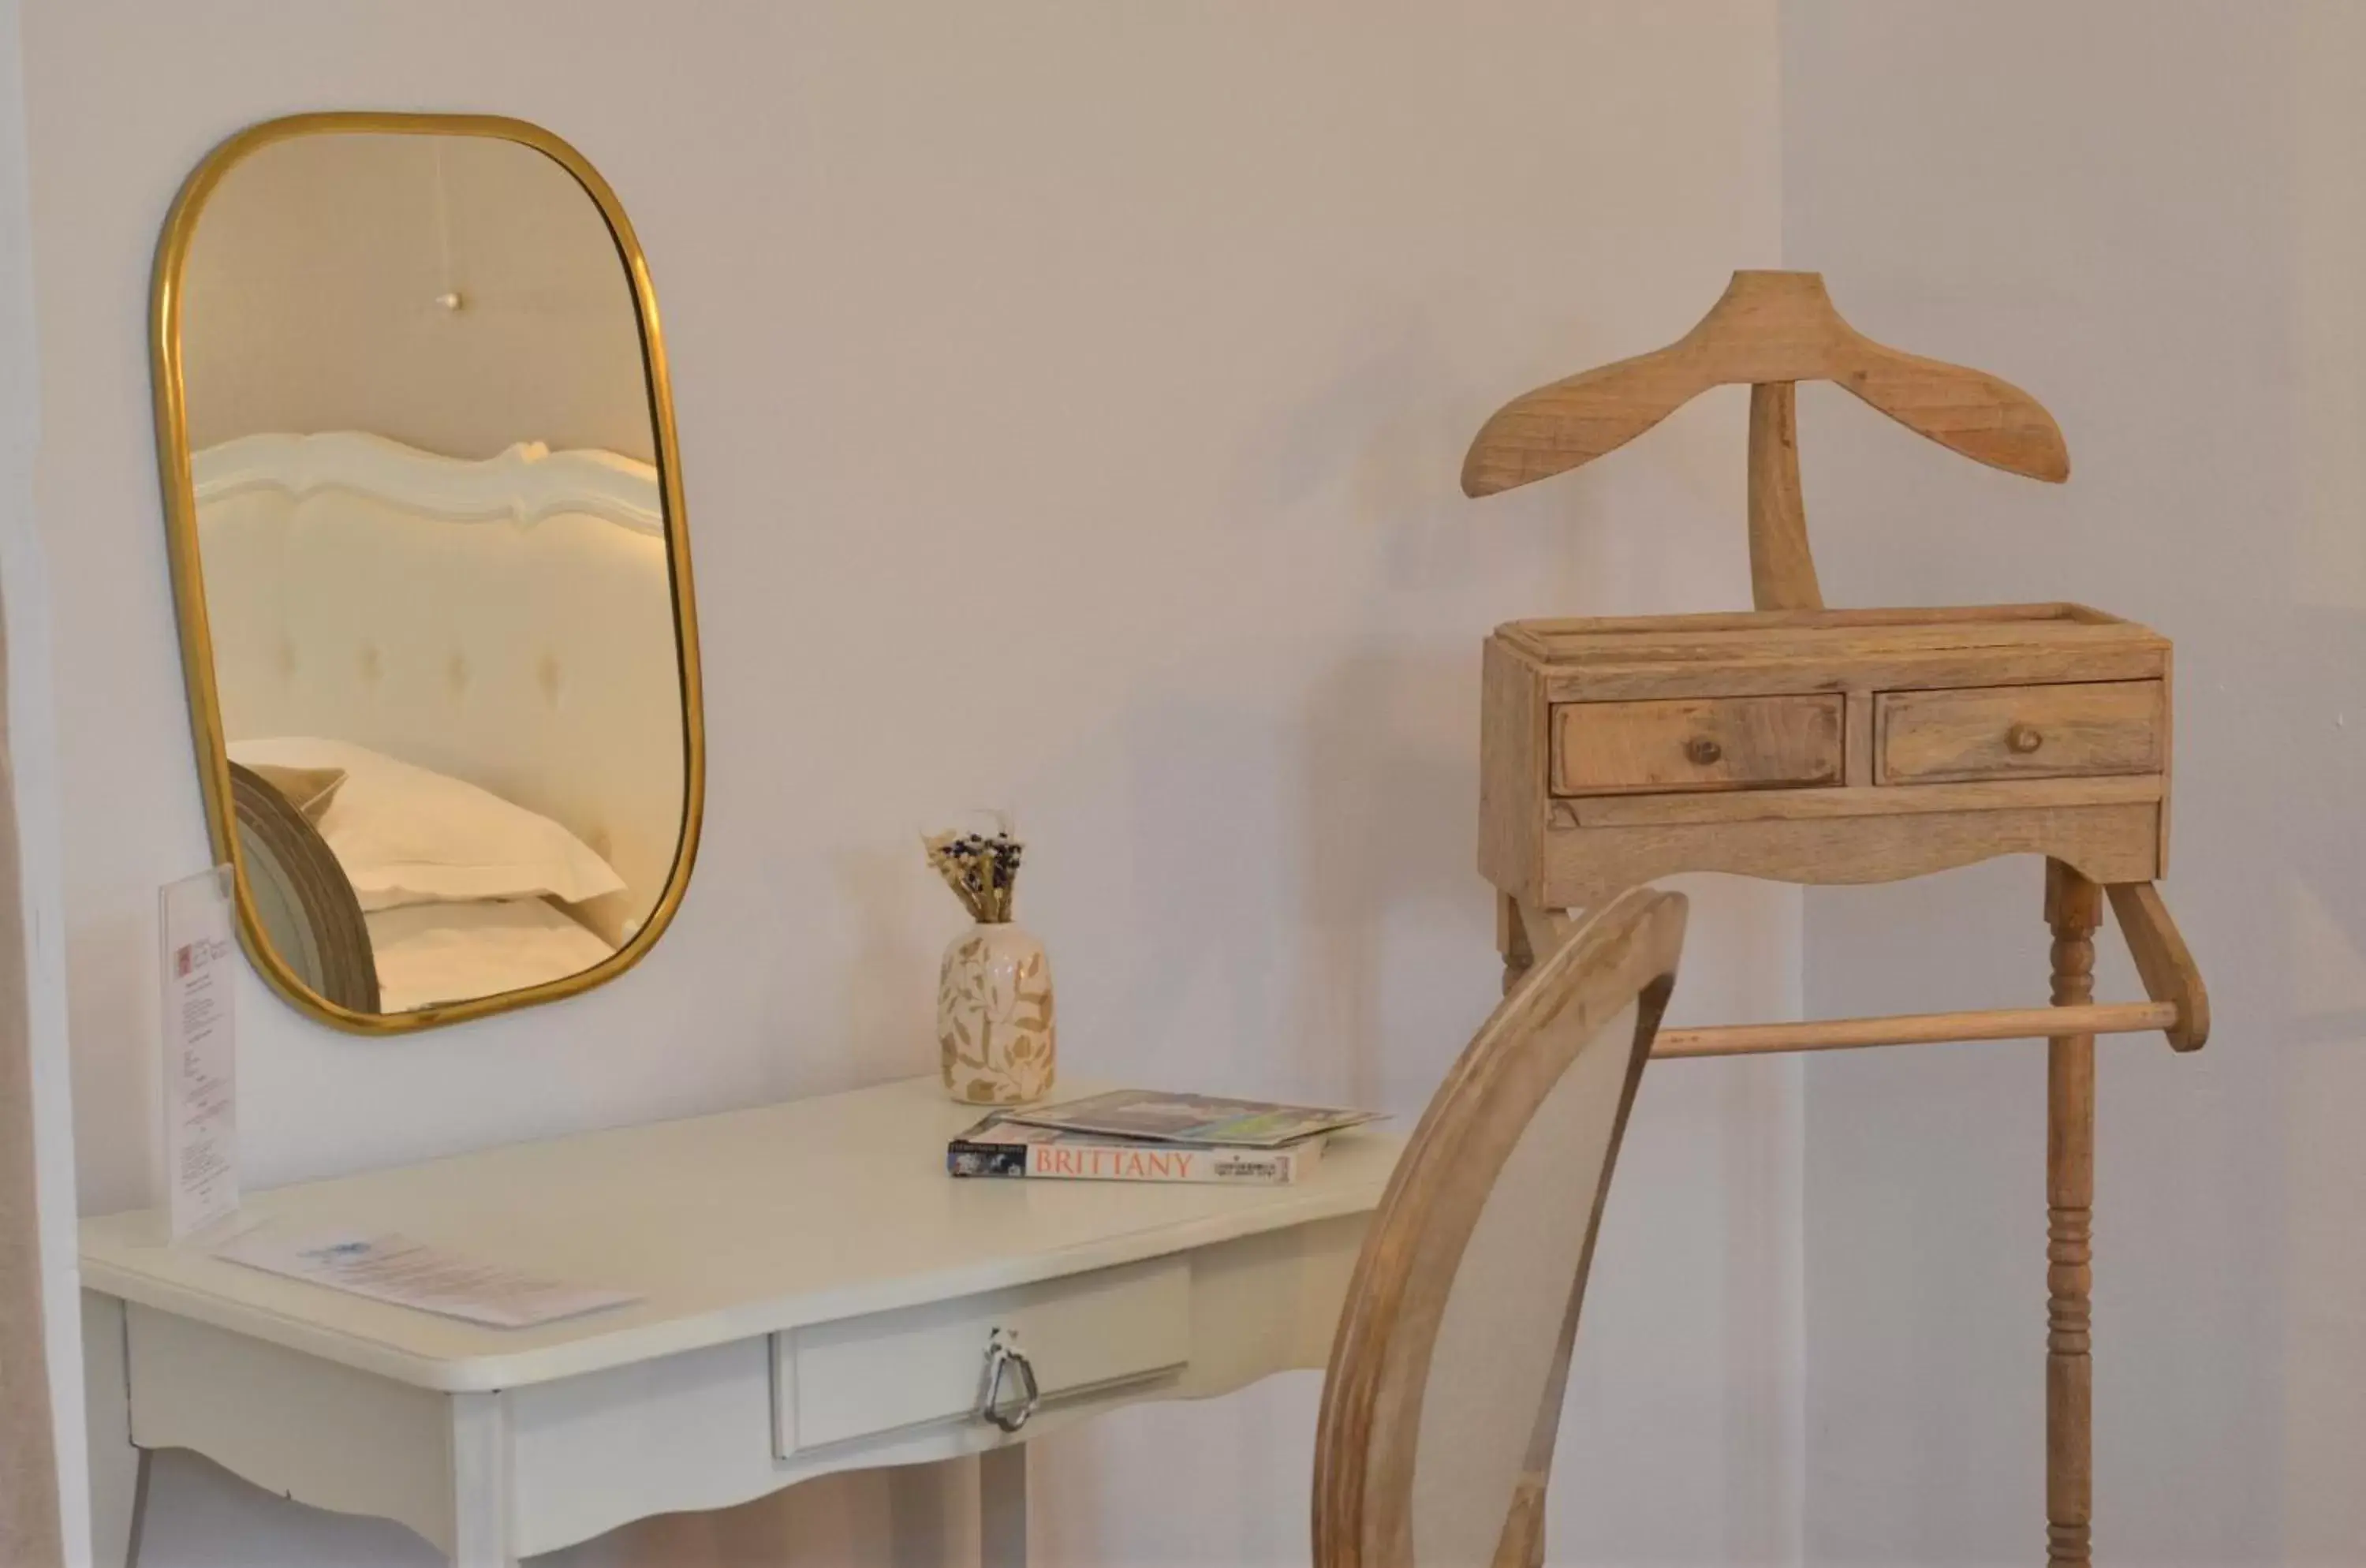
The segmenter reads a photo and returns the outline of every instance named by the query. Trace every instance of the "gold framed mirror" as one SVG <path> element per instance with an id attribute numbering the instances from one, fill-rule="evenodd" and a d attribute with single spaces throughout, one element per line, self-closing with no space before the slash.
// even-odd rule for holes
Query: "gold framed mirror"
<path id="1" fill-rule="evenodd" d="M 648 268 L 613 190 L 571 146 L 534 124 L 495 117 L 353 112 L 275 118 L 233 135 L 192 170 L 163 224 L 152 282 L 152 344 L 160 473 L 190 716 L 214 859 L 237 868 L 241 942 L 266 982 L 303 1013 L 356 1033 L 400 1033 L 566 997 L 620 975 L 655 944 L 677 909 L 695 860 L 704 796 L 704 733 L 692 573 L 666 364 Z"/>

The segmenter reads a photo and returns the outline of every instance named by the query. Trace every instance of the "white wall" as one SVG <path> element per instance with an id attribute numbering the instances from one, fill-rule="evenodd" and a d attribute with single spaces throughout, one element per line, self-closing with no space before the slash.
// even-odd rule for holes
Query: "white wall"
<path id="1" fill-rule="evenodd" d="M 2101 1043 L 2094 1329 L 2098 1560 L 2169 1564 L 2357 1563 L 2366 1545 L 2366 1253 L 2357 1245 L 2366 1174 L 2355 1112 L 2366 1077 L 2366 836 L 2360 833 L 2359 671 L 2366 667 L 2366 451 L 2357 435 L 2366 409 L 2366 9 L 2350 4 L 1806 0 L 1784 7 L 1786 263 L 1828 268 L 1837 303 L 1874 336 L 1999 371 L 2050 403 L 2068 436 L 2073 479 L 2053 491 L 1960 463 L 1832 395 L 1801 402 L 1808 514 L 1832 600 L 1854 604 L 2075 597 L 2147 622 L 2177 640 L 2177 802 L 2169 898 L 2214 989 L 2216 1036 L 2200 1057 L 2173 1058 L 2153 1036 Z M 1808 1066 L 1808 1561 L 2001 1564 L 2042 1552 L 2044 1046 L 2034 1043 L 1832 1058 Z M 2035 864 L 2001 863 L 1903 887 L 1808 896 L 1807 988 L 1813 1015 L 2045 998 L 2046 947 Z M 2101 991 L 2140 995 L 2108 927 Z"/>
<path id="2" fill-rule="evenodd" d="M 618 188 L 649 251 L 674 367 L 709 684 L 708 846 L 679 921 L 642 966 L 567 1004 L 389 1044 L 325 1033 L 248 984 L 238 998 L 252 1177 L 263 1184 L 550 1133 L 838 1089 L 930 1067 L 930 976 L 956 913 L 918 866 L 914 832 L 977 805 L 1013 805 L 1034 843 L 1024 911 L 1055 953 L 1070 1062 L 1121 1077 L 1419 1104 L 1495 994 L 1489 897 L 1473 871 L 1479 640 L 1515 615 L 1728 607 L 1744 603 L 1740 394 L 1704 402 L 1595 470 L 1477 507 L 1454 488 L 1462 444 L 1495 402 L 1544 378 L 1673 337 L 1715 297 L 1729 267 L 1776 260 L 1780 215 L 1774 0 L 1686 5 L 953 6 L 299 5 L 37 2 L 26 18 L 44 426 L 39 502 L 53 568 L 77 1121 L 87 1207 L 119 1208 L 147 1195 L 154 887 L 203 860 L 151 457 L 143 337 L 149 250 L 175 185 L 208 145 L 251 119 L 313 107 L 496 109 L 541 121 L 578 144 Z M 1557 1557 L 1621 1562 L 1789 1562 L 1797 1550 L 1797 1073 L 1790 1066 L 1707 1065 L 1657 1073 L 1643 1094 L 1600 1258 L 1554 1523 Z M 1313 1379 L 1200 1408 L 1138 1414 L 1052 1445 L 1041 1466 L 1050 1562 L 1300 1560 Z M 308 1516 L 183 1462 L 163 1469 L 147 1564 L 425 1561 L 399 1530 Z M 1703 887 L 1679 1010 L 1696 1018 L 1774 1017 L 1797 1003 L 1797 894 L 1723 883 Z M 585 1555 L 763 1560 L 784 1529 L 823 1560 L 875 1552 L 876 1493 L 846 1484 L 721 1522 L 679 1521 Z"/>
<path id="3" fill-rule="evenodd" d="M 0 0 L 0 621 L 5 621 L 6 777 L 14 795 L 1 808 L 15 812 L 24 931 L 27 1024 L 31 1055 L 37 1212 L 40 1218 L 45 1337 L 66 1559 L 81 1562 L 89 1552 L 88 1477 L 85 1472 L 78 1268 L 74 1233 L 75 1185 L 67 1037 L 66 939 L 59 839 L 59 767 L 48 570 L 35 523 L 34 494 L 39 389 L 35 377 L 38 340 L 28 217 L 27 156 L 18 9 L 16 0 Z"/>

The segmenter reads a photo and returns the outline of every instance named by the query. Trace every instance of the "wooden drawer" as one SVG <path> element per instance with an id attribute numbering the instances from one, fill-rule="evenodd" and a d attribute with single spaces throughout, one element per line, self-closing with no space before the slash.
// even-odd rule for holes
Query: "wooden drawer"
<path id="1" fill-rule="evenodd" d="M 1042 1398 L 1145 1379 L 1179 1369 L 1189 1361 L 1189 1262 L 1177 1256 L 851 1320 L 810 1325 L 772 1335 L 775 1451 L 783 1459 L 820 1448 L 926 1425 L 975 1420 L 989 1340 L 997 1328 L 1016 1332 L 1035 1370 Z"/>
<path id="2" fill-rule="evenodd" d="M 1556 795 L 1572 796 L 1837 784 L 1842 773 L 1842 698 L 1838 693 L 1794 695 L 1560 704 L 1552 707 L 1551 790 Z"/>
<path id="3" fill-rule="evenodd" d="M 2164 767 L 2165 693 L 2160 681 L 2119 682 L 1882 693 L 1876 699 L 1876 782 L 1884 784 L 2151 773 Z"/>

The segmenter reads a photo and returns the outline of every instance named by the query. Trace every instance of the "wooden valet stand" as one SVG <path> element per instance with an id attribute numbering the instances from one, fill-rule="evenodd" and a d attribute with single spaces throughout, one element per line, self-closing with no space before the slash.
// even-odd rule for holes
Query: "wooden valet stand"
<path id="1" fill-rule="evenodd" d="M 1689 1057 L 2048 1036 L 2047 1514 L 2050 1563 L 2089 1562 L 2091 1476 L 2090 1322 L 2095 1036 L 2159 1030 L 2180 1052 L 2201 1048 L 2210 1028 L 2204 984 L 2154 884 L 2165 868 L 2169 814 L 2170 644 L 2146 628 L 2071 604 L 1852 612 L 1825 610 L 1806 532 L 1797 467 L 1795 383 L 1827 378 L 1925 437 L 1999 468 L 2057 483 L 2069 472 L 2060 430 L 2040 403 L 1998 378 L 1881 346 L 1847 325 L 1813 273 L 1740 272 L 1708 315 L 1675 344 L 1529 391 L 1490 417 L 1469 450 L 1461 479 L 1476 498 L 1572 469 L 1623 445 L 1712 386 L 1750 384 L 1748 513 L 1754 614 L 1514 622 L 1485 646 L 1480 868 L 1496 886 L 1506 988 L 1568 931 L 1566 909 L 1599 908 L 1623 889 L 1675 872 L 1720 871 L 1816 886 L 1892 881 L 2014 852 L 2046 856 L 2045 912 L 2052 935 L 2052 1006 L 1660 1032 L 1654 1057 Z M 2109 900 L 2150 1000 L 2095 1003 L 2092 939 Z"/>

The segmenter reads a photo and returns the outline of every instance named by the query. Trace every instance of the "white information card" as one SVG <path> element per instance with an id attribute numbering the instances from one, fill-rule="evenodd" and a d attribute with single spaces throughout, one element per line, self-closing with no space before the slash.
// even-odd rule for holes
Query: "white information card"
<path id="1" fill-rule="evenodd" d="M 175 1242 L 235 1213 L 240 1201 L 232 995 L 233 979 L 232 916 L 234 873 L 224 866 L 165 886 L 161 891 L 163 1174 L 167 1188 L 171 1238 Z"/>
<path id="2" fill-rule="evenodd" d="M 528 1327 L 637 1301 L 639 1297 L 535 1277 L 387 1232 L 326 1231 L 299 1236 L 278 1236 L 250 1232 L 215 1247 L 215 1256 L 256 1269 L 385 1302 L 502 1328 Z"/>

